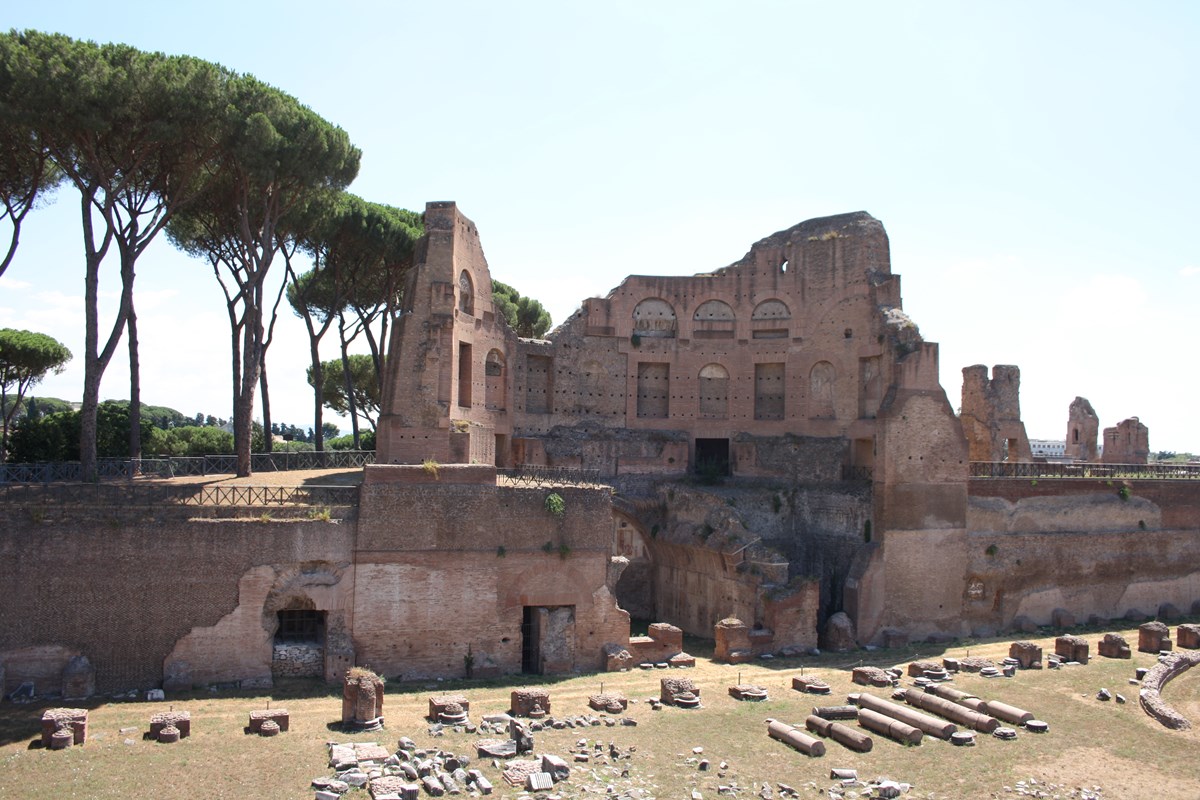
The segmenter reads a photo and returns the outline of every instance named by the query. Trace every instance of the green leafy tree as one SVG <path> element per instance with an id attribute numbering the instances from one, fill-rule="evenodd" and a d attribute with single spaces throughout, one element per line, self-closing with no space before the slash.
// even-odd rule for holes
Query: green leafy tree
<path id="1" fill-rule="evenodd" d="M 352 354 L 345 361 L 333 360 L 323 362 L 321 374 L 325 384 L 323 395 L 327 407 L 338 413 L 355 414 L 374 431 L 379 416 L 381 399 L 380 388 L 372 357 L 365 354 Z M 310 368 L 307 375 L 310 385 L 314 384 L 315 372 Z M 354 441 L 354 448 L 358 449 L 360 442 Z M 347 393 L 346 386 L 351 386 L 351 392 Z M 348 366 L 349 374 L 344 371 Z"/>
<path id="2" fill-rule="evenodd" d="M 237 76 L 219 66 L 192 58 L 142 52 L 126 45 L 77 41 L 59 34 L 14 31 L 0 37 L 0 102 L 7 120 L 44 149 L 63 178 L 79 192 L 85 260 L 85 347 L 80 449 L 84 478 L 95 480 L 98 449 L 97 413 L 100 381 L 126 329 L 130 363 L 130 446 L 135 457 L 140 451 L 140 372 L 133 292 L 136 261 L 178 210 L 192 201 L 222 163 L 214 155 L 230 146 L 228 109 L 237 107 L 227 92 Z M 102 344 L 98 306 L 100 267 L 115 246 L 119 258 L 121 291 L 116 315 Z"/>
<path id="3" fill-rule="evenodd" d="M 26 392 L 48 374 L 61 372 L 65 365 L 72 357 L 71 351 L 51 336 L 35 332 L 6 328 L 0 330 L 0 408 L 5 409 L 0 425 L 0 462 L 6 459 L 9 431 Z"/>
<path id="4" fill-rule="evenodd" d="M 522 295 L 514 288 L 506 284 L 493 280 L 493 302 L 497 311 L 501 314 L 518 336 L 525 338 L 542 338 L 552 325 L 552 318 L 539 301 Z"/>
<path id="5" fill-rule="evenodd" d="M 22 225 L 26 217 L 36 206 L 42 198 L 48 197 L 62 180 L 62 175 L 51 160 L 49 151 L 28 121 L 20 121 L 7 115 L 0 115 L 0 141 L 5 143 L 0 153 L 0 224 L 9 229 L 9 242 L 0 258 L 0 277 L 4 274 L 16 254 Z"/>
<path id="6" fill-rule="evenodd" d="M 79 434 L 82 418 L 81 411 L 53 413 L 35 420 L 25 420 L 14 430 L 11 442 L 10 461 L 22 463 L 49 461 L 80 461 Z M 97 451 L 101 458 L 128 458 L 130 416 L 128 404 L 105 402 L 97 406 Z M 148 422 L 142 421 L 142 438 L 150 437 L 153 428 Z"/>
<path id="7" fill-rule="evenodd" d="M 283 92 L 247 76 L 232 82 L 228 109 L 224 112 L 230 137 L 215 158 L 218 175 L 206 182 L 201 197 L 173 220 L 168 235 L 181 250 L 208 260 L 224 292 L 231 333 L 234 428 L 238 475 L 249 475 L 255 389 L 260 381 L 269 313 L 280 294 L 272 295 L 266 279 L 277 254 L 286 241 L 286 228 L 281 228 L 288 215 L 321 193 L 341 191 L 356 176 L 361 155 L 341 129 L 335 127 Z"/>

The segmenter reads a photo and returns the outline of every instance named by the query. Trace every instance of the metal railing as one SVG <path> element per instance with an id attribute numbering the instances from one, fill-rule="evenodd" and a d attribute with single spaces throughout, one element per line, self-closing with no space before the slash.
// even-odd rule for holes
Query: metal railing
<path id="1" fill-rule="evenodd" d="M 173 477 L 237 474 L 237 457 L 233 455 L 215 454 L 205 456 L 129 459 L 99 459 L 97 465 L 100 479 L 132 479 L 139 476 L 168 478 Z M 285 471 L 317 469 L 358 468 L 375 463 L 375 451 L 326 450 L 321 452 L 313 451 L 266 453 L 256 453 L 251 456 L 251 472 Z M 0 464 L 0 484 L 27 483 L 44 483 L 82 480 L 81 465 L 77 462 Z"/>
<path id="2" fill-rule="evenodd" d="M 1128 479 L 1151 480 L 1200 480 L 1200 465 L 1176 464 L 1123 464 L 1012 462 L 970 462 L 970 477 L 985 479 L 997 478 Z"/>
<path id="3" fill-rule="evenodd" d="M 287 506 L 314 507 L 357 506 L 359 490 L 357 486 L 313 485 L 291 486 L 209 486 L 127 483 L 93 483 L 75 484 L 53 483 L 13 483 L 0 486 L 0 502 L 16 505 L 43 506 L 101 506 L 110 508 L 182 506 L 229 507 L 276 507 Z"/>
<path id="4" fill-rule="evenodd" d="M 511 485 L 518 487 L 559 486 L 585 486 L 592 487 L 601 485 L 599 469 L 526 465 L 512 468 L 497 469 L 497 476 Z"/>

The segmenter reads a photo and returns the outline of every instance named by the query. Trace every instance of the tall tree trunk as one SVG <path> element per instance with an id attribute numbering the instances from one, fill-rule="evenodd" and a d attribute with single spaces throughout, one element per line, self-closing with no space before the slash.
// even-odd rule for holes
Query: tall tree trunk
<path id="1" fill-rule="evenodd" d="M 140 386 L 140 361 L 139 356 L 136 314 L 131 295 L 127 323 L 130 379 L 129 424 L 129 454 L 133 471 L 136 473 L 140 472 L 139 461 L 142 455 L 142 449 L 140 425 L 141 417 Z"/>
<path id="2" fill-rule="evenodd" d="M 260 381 L 261 401 L 263 416 L 264 439 L 263 452 L 270 453 L 273 451 L 273 437 L 271 421 L 267 371 L 264 357 L 260 367 Z"/>
<path id="3" fill-rule="evenodd" d="M 324 451 L 323 412 L 324 399 L 323 392 L 323 369 L 319 354 L 318 341 L 310 337 L 310 354 L 314 388 L 314 446 L 316 451 Z"/>
<path id="4" fill-rule="evenodd" d="M 361 449 L 357 414 L 352 376 L 348 355 L 348 342 L 345 335 L 344 319 L 339 315 L 339 335 L 341 342 L 341 356 L 343 371 L 344 389 L 346 393 L 347 403 L 352 430 L 352 437 L 353 449 L 357 451 Z"/>
<path id="5" fill-rule="evenodd" d="M 100 384 L 105 369 L 110 361 L 124 329 L 130 301 L 130 286 L 123 287 L 117 318 L 103 350 L 99 349 L 99 313 L 98 306 L 100 265 L 112 240 L 112 225 L 107 225 L 100 244 L 95 241 L 92 215 L 93 199 L 97 190 L 81 191 L 81 209 L 86 262 L 85 285 L 85 332 L 84 383 L 80 415 L 80 456 L 82 481 L 95 483 L 98 479 L 97 446 L 97 420 Z"/>

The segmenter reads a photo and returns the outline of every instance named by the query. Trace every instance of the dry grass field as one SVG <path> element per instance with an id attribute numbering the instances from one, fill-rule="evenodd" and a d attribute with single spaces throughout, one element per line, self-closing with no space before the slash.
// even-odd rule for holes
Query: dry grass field
<path id="1" fill-rule="evenodd" d="M 844 703 L 846 693 L 864 690 L 850 682 L 850 667 L 862 663 L 890 666 L 922 658 L 974 655 L 1003 659 L 1010 639 L 963 643 L 947 649 L 927 645 L 904 649 L 772 661 L 740 666 L 713 664 L 702 651 L 696 669 L 684 671 L 702 687 L 702 710 L 652 709 L 644 700 L 657 694 L 662 670 L 584 676 L 540 682 L 550 691 L 555 717 L 588 714 L 587 697 L 602 688 L 639 700 L 628 708 L 637 725 L 536 732 L 535 751 L 560 754 L 569 761 L 577 741 L 614 743 L 630 757 L 573 765 L 571 778 L 552 792 L 564 798 L 688 799 L 694 789 L 706 800 L 717 799 L 719 786 L 734 787 L 728 796 L 757 799 L 763 784 L 789 784 L 803 797 L 823 797 L 837 782 L 830 779 L 830 768 L 855 768 L 863 780 L 885 777 L 911 784 L 910 798 L 969 798 L 1018 797 L 1018 781 L 1063 799 L 1099 787 L 1100 798 L 1200 798 L 1200 731 L 1167 731 L 1139 710 L 1136 686 L 1128 684 L 1136 666 L 1152 666 L 1154 657 L 1136 652 L 1129 662 L 1094 657 L 1099 633 L 1087 632 L 1093 651 L 1092 664 L 1058 670 L 1022 671 L 1013 679 L 960 675 L 952 685 L 1025 708 L 1051 725 L 1046 735 L 1023 732 L 1012 742 L 980 735 L 975 747 L 961 748 L 927 736 L 920 746 L 906 747 L 876 735 L 872 752 L 858 755 L 829 740 L 825 757 L 810 758 L 766 737 L 767 717 L 801 724 L 813 705 Z M 434 738 L 424 720 L 428 696 L 452 690 L 469 696 L 473 721 L 485 713 L 507 710 L 509 689 L 531 680 L 390 683 L 385 702 L 386 731 L 352 736 L 339 731 L 340 693 L 326 686 L 302 681 L 281 685 L 271 692 L 199 692 L 158 702 L 95 700 L 83 704 L 91 710 L 87 745 L 53 753 L 36 745 L 43 704 L 0 704 L 0 798 L 312 798 L 311 779 L 326 774 L 326 741 L 377 741 L 394 750 L 398 737 L 409 736 L 420 746 L 474 756 L 475 735 L 451 731 Z M 192 736 L 167 746 L 143 738 L 151 713 L 170 708 L 192 712 Z M 243 734 L 249 712 L 268 705 L 289 709 L 292 729 L 269 740 Z M 1200 723 L 1200 675 L 1185 675 L 1169 685 L 1164 697 L 1179 710 Z M 835 690 L 828 699 L 791 691 L 791 677 L 803 671 L 823 677 Z M 762 703 L 740 703 L 726 693 L 739 678 L 768 688 L 771 697 Z M 502 797 L 517 797 L 489 761 L 477 762 Z M 1101 702 L 1094 697 L 1101 686 L 1125 695 L 1129 703 Z M 713 768 L 699 772 L 692 751 L 700 746 Z M 351 790 L 346 800 L 369 797 L 364 790 Z M 861 787 L 847 790 L 844 797 L 867 796 Z M 1053 638 L 1038 639 L 1050 653 Z M 1136 630 L 1123 632 L 1136 647 Z"/>

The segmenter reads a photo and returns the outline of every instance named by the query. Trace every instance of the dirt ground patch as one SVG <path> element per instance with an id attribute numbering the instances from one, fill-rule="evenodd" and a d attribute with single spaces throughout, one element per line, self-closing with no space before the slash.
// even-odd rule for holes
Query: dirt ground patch
<path id="1" fill-rule="evenodd" d="M 36 800 L 74 796 L 100 799 L 151 796 L 312 798 L 311 779 L 331 773 L 325 766 L 326 741 L 376 741 L 394 750 L 400 736 L 409 736 L 420 746 L 473 755 L 477 735 L 452 731 L 432 736 L 424 719 L 429 696 L 451 691 L 469 696 L 472 719 L 508 709 L 511 688 L 538 684 L 550 690 L 554 716 L 586 715 L 589 694 L 618 691 L 632 699 L 627 715 L 637 726 L 569 728 L 535 733 L 535 750 L 564 756 L 573 767 L 571 779 L 555 788 L 559 797 L 593 800 L 600 794 L 625 800 L 689 797 L 694 789 L 704 798 L 738 800 L 756 800 L 766 784 L 779 799 L 779 783 L 795 787 L 802 798 L 828 796 L 831 768 L 855 768 L 863 780 L 886 777 L 913 785 L 906 797 L 939 800 L 1015 797 L 1018 781 L 1054 784 L 1066 799 L 1073 789 L 1100 786 L 1102 798 L 1200 797 L 1199 733 L 1168 731 L 1150 720 L 1136 704 L 1137 687 L 1128 684 L 1136 667 L 1153 665 L 1154 657 L 1136 652 L 1131 660 L 1094 659 L 1088 666 L 1021 672 L 1012 680 L 960 674 L 953 684 L 968 692 L 1026 708 L 1051 725 L 1049 734 L 1036 735 L 1021 731 L 1014 742 L 980 736 L 975 747 L 960 748 L 930 737 L 910 748 L 876 735 L 871 753 L 853 753 L 830 741 L 824 758 L 809 758 L 765 736 L 768 717 L 800 725 L 813 706 L 843 703 L 850 692 L 865 691 L 850 681 L 850 668 L 861 663 L 889 666 L 915 660 L 970 655 L 1002 659 L 1008 652 L 1008 639 L 943 647 L 927 645 L 895 650 L 776 660 L 736 666 L 714 663 L 702 654 L 695 668 L 681 673 L 656 670 L 546 678 L 519 675 L 502 681 L 389 682 L 385 702 L 385 731 L 354 736 L 339 731 L 340 692 L 310 681 L 283 682 L 269 692 L 199 690 L 156 703 L 99 699 L 83 704 L 91 708 L 90 737 L 86 746 L 53 753 L 33 746 L 43 705 L 0 703 L 0 796 Z M 151 713 L 171 708 L 191 711 L 194 735 L 174 745 L 159 745 L 141 738 Z M 702 710 L 652 709 L 646 699 L 658 696 L 660 679 L 667 674 L 689 676 L 701 687 Z M 267 706 L 289 708 L 292 729 L 269 740 L 242 734 L 249 712 Z M 1182 711 L 1200 720 L 1200 677 L 1188 674 L 1169 685 L 1165 696 Z M 570 756 L 582 739 L 591 747 L 613 743 L 624 755 L 616 762 L 573 763 Z M 791 691 L 791 678 L 802 673 L 821 676 L 834 690 L 828 698 Z M 738 702 L 728 695 L 727 687 L 737 682 L 763 685 L 771 696 L 763 703 Z M 496 798 L 515 798 L 519 793 L 504 785 L 499 772 L 487 759 L 475 761 L 496 787 Z M 1094 695 L 1102 687 L 1128 695 L 1128 703 L 1101 702 Z M 346 800 L 367 800 L 367 792 L 355 789 Z M 698 769 L 701 757 L 710 760 L 710 770 Z M 1038 639 L 1050 651 L 1052 637 Z"/>

